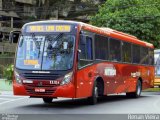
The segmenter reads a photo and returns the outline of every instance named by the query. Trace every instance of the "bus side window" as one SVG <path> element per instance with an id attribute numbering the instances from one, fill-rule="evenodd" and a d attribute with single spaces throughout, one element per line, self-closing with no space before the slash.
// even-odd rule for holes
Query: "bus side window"
<path id="1" fill-rule="evenodd" d="M 122 42 L 122 61 L 125 62 L 131 63 L 131 44 L 126 42 Z"/>
<path id="2" fill-rule="evenodd" d="M 149 58 L 148 62 L 149 60 L 149 65 L 154 65 L 154 50 L 153 49 L 149 49 L 148 56 L 149 54 L 149 56 L 148 60 Z"/>
<path id="3" fill-rule="evenodd" d="M 149 61 L 148 57 L 149 59 L 148 52 L 148 48 L 142 47 L 141 48 L 140 55 L 141 57 L 140 64 L 148 64 L 148 59 Z"/>
<path id="4" fill-rule="evenodd" d="M 95 59 L 108 60 L 108 37 L 104 36 L 103 36 L 96 34 L 95 37 Z"/>
<path id="5" fill-rule="evenodd" d="M 139 65 L 140 61 L 140 46 L 136 45 L 133 45 L 132 48 L 132 53 L 133 51 L 132 56 L 132 62 L 134 63 L 138 63 Z"/>
<path id="6" fill-rule="evenodd" d="M 80 55 L 80 59 L 84 59 L 91 60 L 93 59 L 92 50 L 92 38 L 88 36 L 81 35 L 80 37 L 80 41 L 79 48 L 81 51 Z"/>
<path id="7" fill-rule="evenodd" d="M 87 55 L 87 59 L 92 60 L 92 38 L 87 36 L 86 37 L 86 43 Z"/>
<path id="8" fill-rule="evenodd" d="M 110 39 L 110 55 L 109 53 L 110 58 L 109 56 L 110 60 L 115 61 L 121 61 L 121 42 L 118 40 L 111 38 Z"/>
<path id="9" fill-rule="evenodd" d="M 80 36 L 79 49 L 81 50 L 80 57 L 80 59 L 85 59 L 85 50 L 86 52 L 85 47 L 86 41 L 85 40 L 85 36 L 81 35 Z"/>

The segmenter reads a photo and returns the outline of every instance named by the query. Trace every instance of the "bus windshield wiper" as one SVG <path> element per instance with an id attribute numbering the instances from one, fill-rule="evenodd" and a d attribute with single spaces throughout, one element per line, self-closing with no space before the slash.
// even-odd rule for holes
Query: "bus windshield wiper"
<path id="1" fill-rule="evenodd" d="M 37 49 L 39 50 L 40 49 L 40 45 L 38 41 L 37 42 L 37 38 L 36 38 L 34 33 L 31 33 L 32 38 L 35 44 Z"/>
<path id="2" fill-rule="evenodd" d="M 50 42 L 48 43 L 52 45 L 55 41 L 60 39 L 61 37 L 62 39 L 63 33 L 59 33 L 56 37 L 56 38 L 53 39 L 49 36 L 51 35 L 48 35 L 46 36 L 47 40 L 47 42 Z M 58 41 L 58 43 L 59 43 L 59 42 Z"/>

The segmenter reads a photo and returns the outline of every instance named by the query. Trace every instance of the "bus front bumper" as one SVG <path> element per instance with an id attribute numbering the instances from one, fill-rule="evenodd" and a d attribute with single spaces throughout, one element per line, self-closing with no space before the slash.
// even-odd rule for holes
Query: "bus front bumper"
<path id="1" fill-rule="evenodd" d="M 24 85 L 20 84 L 14 82 L 13 85 L 13 89 L 14 95 L 27 96 L 34 97 L 38 97 L 42 98 L 43 97 L 53 97 L 51 98 L 58 97 L 74 98 L 75 98 L 75 88 L 73 84 L 71 83 L 70 83 L 66 85 L 58 86 L 49 88 L 43 87 L 31 87 L 26 89 L 26 87 Z"/>

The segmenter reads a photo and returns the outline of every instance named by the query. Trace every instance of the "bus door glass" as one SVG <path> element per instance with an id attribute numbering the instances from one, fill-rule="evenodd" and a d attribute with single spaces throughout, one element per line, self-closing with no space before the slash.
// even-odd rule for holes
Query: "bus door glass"
<path id="1" fill-rule="evenodd" d="M 82 97 L 90 95 L 91 91 L 90 92 L 91 88 L 91 85 L 89 85 L 89 82 L 91 82 L 92 78 L 93 77 L 88 75 L 92 74 L 93 70 L 93 66 L 89 66 L 92 64 L 93 60 L 93 48 L 92 50 L 93 43 L 92 45 L 93 41 L 92 36 L 83 34 L 80 35 L 79 45 L 79 49 L 81 52 L 79 53 L 78 68 L 79 70 L 77 76 L 77 85 L 78 87 L 77 92 L 77 96 Z"/>

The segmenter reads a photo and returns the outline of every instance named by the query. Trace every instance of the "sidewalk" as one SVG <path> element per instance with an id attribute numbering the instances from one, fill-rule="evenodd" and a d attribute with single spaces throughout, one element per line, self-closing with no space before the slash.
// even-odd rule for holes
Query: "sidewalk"
<path id="1" fill-rule="evenodd" d="M 1 91 L 0 89 L 0 95 L 7 95 L 12 96 L 13 95 L 13 91 Z"/>
<path id="2" fill-rule="evenodd" d="M 7 91 L 12 91 L 13 87 L 12 89 L 12 83 L 9 83 L 11 82 L 4 80 L 6 79 L 0 79 L 0 92 L 1 90 L 4 91 L 2 90 Z"/>

